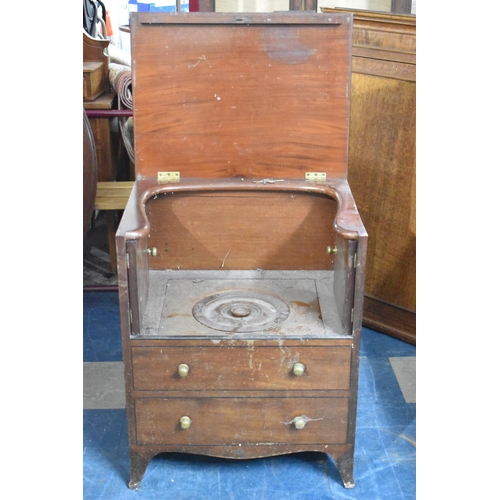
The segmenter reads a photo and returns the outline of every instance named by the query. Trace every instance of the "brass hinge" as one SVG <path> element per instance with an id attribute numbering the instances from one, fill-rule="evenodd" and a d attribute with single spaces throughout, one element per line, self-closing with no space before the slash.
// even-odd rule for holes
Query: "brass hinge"
<path id="1" fill-rule="evenodd" d="M 131 268 L 130 267 L 130 257 L 128 253 L 126 255 L 126 261 L 127 269 Z"/>
<path id="2" fill-rule="evenodd" d="M 305 179 L 306 181 L 315 182 L 325 182 L 326 180 L 326 173 L 324 172 L 306 172 L 305 175 Z"/>
<path id="3" fill-rule="evenodd" d="M 356 268 L 357 264 L 357 253 L 355 253 L 354 256 L 354 268 Z"/>
<path id="4" fill-rule="evenodd" d="M 351 311 L 351 323 L 353 323 L 354 319 L 354 308 L 352 308 Z"/>
<path id="5" fill-rule="evenodd" d="M 158 172 L 158 174 L 157 179 L 159 183 L 164 183 L 179 182 L 180 180 L 180 172 L 175 172 L 171 171 L 173 172 Z"/>
<path id="6" fill-rule="evenodd" d="M 130 308 L 129 313 L 129 319 L 131 326 L 133 322 L 132 319 L 132 311 Z"/>

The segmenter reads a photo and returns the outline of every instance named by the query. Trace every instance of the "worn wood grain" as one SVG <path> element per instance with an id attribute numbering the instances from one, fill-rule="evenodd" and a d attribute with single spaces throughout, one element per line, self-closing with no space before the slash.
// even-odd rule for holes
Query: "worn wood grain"
<path id="1" fill-rule="evenodd" d="M 366 325 L 411 343 L 416 343 L 416 16 L 324 8 L 330 12 L 354 12 L 353 37 L 353 73 L 352 80 L 349 161 L 349 181 L 361 215 L 370 237 L 367 256 L 364 321 Z"/>
<path id="2" fill-rule="evenodd" d="M 151 199 L 147 202 L 146 213 L 152 228 L 148 245 L 157 248 L 158 254 L 150 263 L 151 269 L 330 269 L 333 258 L 327 255 L 326 247 L 334 244 L 334 221 L 338 207 L 337 202 L 327 196 L 298 193 L 218 192 L 210 193 L 165 194 Z"/>
<path id="3" fill-rule="evenodd" d="M 136 159 L 136 179 L 117 233 L 120 305 L 131 462 L 129 487 L 137 489 L 150 459 L 157 453 L 175 451 L 243 459 L 306 451 L 322 451 L 335 458 L 345 487 L 354 487 L 353 467 L 359 356 L 367 235 L 347 180 L 347 165 L 350 95 L 352 14 L 270 14 L 134 15 L 132 25 Z M 246 339 L 216 328 L 217 338 L 204 332 L 182 336 L 179 324 L 153 338 L 140 324 L 149 303 L 166 315 L 177 314 L 167 286 L 156 286 L 155 275 L 180 268 L 191 273 L 268 271 L 312 273 L 327 269 L 330 277 L 327 290 L 340 327 L 328 334 L 316 299 L 294 304 L 315 318 L 315 328 L 305 339 L 280 326 L 265 332 L 246 332 Z M 180 172 L 178 183 L 158 180 L 158 172 Z M 305 180 L 305 172 L 323 172 L 327 177 L 318 183 Z M 306 366 L 303 376 L 291 375 L 295 362 Z M 190 366 L 187 377 L 180 377 L 177 370 L 181 362 Z M 192 425 L 182 430 L 180 417 L 189 416 Z M 186 293 L 187 313 L 192 315 L 191 295 Z M 304 428 L 294 426 L 295 417 L 303 418 Z M 337 247 L 337 252 L 326 253 L 326 246 Z M 307 288 L 307 297 L 318 293 Z"/>
<path id="4" fill-rule="evenodd" d="M 336 443 L 340 444 L 345 443 L 347 435 L 347 418 L 348 398 L 253 398 L 249 396 L 242 398 L 197 398 L 193 396 L 180 398 L 136 398 L 135 405 L 137 420 L 137 444 L 149 444 L 220 445 L 258 444 L 280 443 L 285 444 L 292 442 L 296 444 L 319 443 L 325 444 Z M 303 429 L 296 429 L 291 421 L 297 416 L 304 416 L 307 422 Z M 180 429 L 179 420 L 181 416 L 190 416 L 192 423 L 190 429 Z"/>
<path id="5" fill-rule="evenodd" d="M 262 14 L 247 15 L 243 22 L 235 22 L 236 14 L 193 14 L 186 16 L 179 15 L 171 24 L 162 24 L 162 17 L 151 17 L 147 26 L 137 17 L 131 20 L 135 75 L 134 108 L 136 162 L 136 178 L 155 177 L 162 171 L 180 171 L 181 177 L 228 178 L 304 178 L 305 172 L 318 171 L 334 176 L 345 175 L 347 162 L 350 68 L 350 29 L 348 17 L 338 17 L 336 22 L 329 22 L 330 16 L 307 14 L 300 18 L 283 14 L 274 16 L 272 26 L 265 26 L 269 16 Z M 227 58 L 227 47 L 231 47 L 231 59 Z M 231 22 L 233 26 L 229 29 L 223 24 Z"/>
<path id="6" fill-rule="evenodd" d="M 323 348 L 305 347 L 294 348 L 286 346 L 266 347 L 254 347 L 250 345 L 243 347 L 234 347 L 223 341 L 209 348 L 189 347 L 137 347 L 132 349 L 134 377 L 134 389 L 139 390 L 170 390 L 174 391 L 199 390 L 267 390 L 275 391 L 284 390 L 326 390 L 349 389 L 349 382 L 351 347 L 335 347 L 335 343 L 327 349 Z M 293 375 L 293 365 L 300 362 L 305 366 L 305 373 L 301 376 Z M 178 375 L 179 364 L 188 364 L 189 374 L 184 378 Z"/>
<path id="7" fill-rule="evenodd" d="M 353 94 L 350 149 L 354 163 L 350 173 L 350 182 L 367 230 L 373 235 L 368 248 L 366 294 L 411 310 L 416 308 L 416 270 L 415 175 L 415 109 L 415 83 L 363 75 L 354 75 L 355 87 Z"/>

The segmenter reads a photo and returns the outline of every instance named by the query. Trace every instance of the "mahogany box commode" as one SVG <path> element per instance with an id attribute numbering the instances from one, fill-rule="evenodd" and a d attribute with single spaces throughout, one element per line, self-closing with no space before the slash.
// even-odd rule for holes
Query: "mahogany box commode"
<path id="1" fill-rule="evenodd" d="M 321 14 L 305 12 L 252 13 L 131 14 L 131 26 L 136 181 L 116 235 L 118 276 L 131 469 L 129 487 L 138 488 L 151 457 L 163 452 L 181 452 L 237 459 L 259 458 L 305 451 L 324 452 L 334 459 L 346 488 L 354 486 L 353 470 L 359 355 L 367 236 L 347 181 L 352 14 Z"/>

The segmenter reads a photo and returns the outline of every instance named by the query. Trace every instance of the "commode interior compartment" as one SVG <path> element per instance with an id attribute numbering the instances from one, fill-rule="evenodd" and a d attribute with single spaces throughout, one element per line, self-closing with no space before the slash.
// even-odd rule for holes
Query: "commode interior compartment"
<path id="1" fill-rule="evenodd" d="M 350 334 L 349 318 L 345 310 L 349 305 L 345 284 L 348 279 L 349 240 L 341 238 L 336 232 L 335 221 L 340 202 L 326 194 L 295 191 L 257 191 L 233 190 L 180 192 L 164 188 L 144 201 L 144 210 L 148 224 L 148 232 L 136 242 L 130 242 L 130 250 L 136 254 L 129 269 L 130 285 L 138 287 L 131 294 L 131 301 L 137 303 L 134 335 L 153 337 L 265 338 L 276 337 L 308 338 L 312 337 L 333 338 Z M 138 252 L 148 257 L 139 258 Z"/>

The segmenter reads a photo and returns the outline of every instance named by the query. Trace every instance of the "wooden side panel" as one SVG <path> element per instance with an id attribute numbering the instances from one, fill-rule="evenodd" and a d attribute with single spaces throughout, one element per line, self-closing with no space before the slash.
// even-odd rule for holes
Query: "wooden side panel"
<path id="1" fill-rule="evenodd" d="M 131 329 L 131 335 L 140 335 L 141 322 L 148 299 L 149 284 L 148 261 L 146 244 L 147 240 L 144 238 L 134 240 L 130 240 L 126 242 L 128 277 L 129 299 L 129 309 Z"/>
<path id="2" fill-rule="evenodd" d="M 371 237 L 368 249 L 365 291 L 367 295 L 415 312 L 416 306 L 416 230 L 415 197 L 416 155 L 415 144 L 416 104 L 415 83 L 411 82 L 374 76 L 355 74 L 353 78 L 354 83 L 351 130 L 351 148 L 352 167 L 350 171 L 350 183 L 363 221 Z"/>
<path id="3" fill-rule="evenodd" d="M 336 247 L 337 251 L 334 269 L 334 294 L 338 311 L 341 317 L 341 322 L 345 334 L 352 334 L 353 310 L 354 302 L 355 269 L 354 264 L 357 242 L 353 240 L 348 240 L 338 236 L 336 240 Z"/>
<path id="4" fill-rule="evenodd" d="M 415 344 L 416 340 L 415 336 L 416 328 L 416 315 L 414 311 L 410 311 L 365 295 L 364 302 L 364 324 L 376 330 L 386 333 L 409 343 Z"/>
<path id="5" fill-rule="evenodd" d="M 353 60 L 349 160 L 349 182 L 362 219 L 370 238 L 367 255 L 365 293 L 369 300 L 365 301 L 364 324 L 383 332 L 412 343 L 416 343 L 416 17 L 410 16 L 357 11 L 354 15 L 353 38 Z M 346 12 L 346 9 L 330 9 L 331 12 Z"/>
<path id="6" fill-rule="evenodd" d="M 156 178 L 159 171 L 179 171 L 182 178 L 282 178 L 304 179 L 305 171 L 324 172 L 330 177 L 345 177 L 347 164 L 351 49 L 351 16 L 289 13 L 276 13 L 245 15 L 192 13 L 184 16 L 132 16 L 136 178 Z"/>
<path id="7" fill-rule="evenodd" d="M 128 310 L 131 335 L 137 335 L 140 331 L 140 321 L 139 298 L 139 291 L 137 287 L 138 281 L 137 247 L 137 240 L 126 241 L 127 275 L 128 273 L 128 287 L 129 299 Z"/>
<path id="8" fill-rule="evenodd" d="M 326 247 L 334 243 L 334 231 L 333 224 L 339 204 L 329 196 L 309 193 L 255 192 L 234 192 L 174 194 L 168 192 L 147 201 L 146 210 L 151 229 L 148 245 L 157 248 L 158 255 L 150 260 L 151 269 L 264 269 L 268 270 L 283 269 L 331 269 L 334 258 L 326 254 Z"/>

